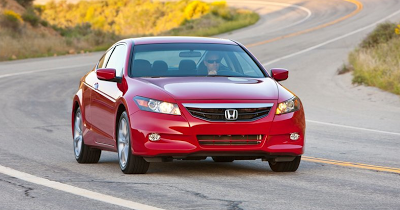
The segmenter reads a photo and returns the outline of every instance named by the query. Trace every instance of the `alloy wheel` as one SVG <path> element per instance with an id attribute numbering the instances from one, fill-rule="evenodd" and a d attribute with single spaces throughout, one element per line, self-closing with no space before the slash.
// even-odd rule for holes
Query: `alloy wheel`
<path id="1" fill-rule="evenodd" d="M 73 140 L 75 156 L 78 157 L 80 156 L 82 148 L 82 142 L 83 144 L 82 138 L 83 140 L 82 131 L 82 125 L 81 114 L 80 110 L 78 110 L 75 115 L 74 128 L 74 136 Z"/>
<path id="2" fill-rule="evenodd" d="M 120 121 L 119 125 L 118 134 L 118 150 L 119 162 L 122 169 L 126 168 L 128 160 L 129 154 L 130 142 L 128 128 L 128 124 L 125 118 L 122 118 Z"/>

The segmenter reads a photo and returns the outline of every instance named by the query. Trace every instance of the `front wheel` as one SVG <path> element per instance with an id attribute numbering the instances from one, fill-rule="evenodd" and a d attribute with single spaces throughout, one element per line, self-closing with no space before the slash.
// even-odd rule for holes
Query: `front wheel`
<path id="1" fill-rule="evenodd" d="M 82 116 L 80 108 L 78 108 L 75 113 L 74 123 L 73 144 L 75 156 L 76 161 L 79 163 L 96 163 L 99 161 L 101 154 L 101 150 L 93 148 L 91 148 L 84 143 L 83 136 L 83 129 Z"/>
<path id="2" fill-rule="evenodd" d="M 118 131 L 117 135 L 118 143 L 118 150 L 119 164 L 121 169 L 124 174 L 145 174 L 149 167 L 149 162 L 145 161 L 142 156 L 137 156 L 132 154 L 131 146 L 130 131 L 130 126 L 127 114 L 123 112 L 120 117 L 118 125 Z"/>
<path id="3" fill-rule="evenodd" d="M 293 161 L 287 162 L 276 162 L 272 160 L 268 161 L 269 163 L 270 168 L 275 172 L 295 172 L 298 168 L 300 164 L 301 158 L 301 156 L 297 156 Z"/>

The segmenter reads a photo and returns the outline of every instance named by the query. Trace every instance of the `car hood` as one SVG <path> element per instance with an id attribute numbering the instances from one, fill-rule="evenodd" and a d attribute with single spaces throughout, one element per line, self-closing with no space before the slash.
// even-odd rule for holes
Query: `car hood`
<path id="1" fill-rule="evenodd" d="M 174 77 L 170 78 L 143 78 L 141 80 L 157 86 L 167 92 L 176 99 L 180 100 L 184 99 L 191 100 L 218 100 L 216 99 L 253 100 L 278 99 L 278 91 L 276 82 L 270 78 L 256 78 L 222 77 Z"/>

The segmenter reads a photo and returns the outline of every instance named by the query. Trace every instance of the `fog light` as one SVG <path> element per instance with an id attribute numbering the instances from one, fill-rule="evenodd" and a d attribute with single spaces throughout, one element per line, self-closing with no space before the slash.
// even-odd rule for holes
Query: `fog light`
<path id="1" fill-rule="evenodd" d="M 148 137 L 150 141 L 156 141 L 160 140 L 160 135 L 156 133 L 151 133 Z"/>
<path id="2" fill-rule="evenodd" d="M 298 133 L 291 133 L 290 135 L 290 139 L 296 141 L 294 140 L 298 140 L 300 137 L 300 135 Z"/>

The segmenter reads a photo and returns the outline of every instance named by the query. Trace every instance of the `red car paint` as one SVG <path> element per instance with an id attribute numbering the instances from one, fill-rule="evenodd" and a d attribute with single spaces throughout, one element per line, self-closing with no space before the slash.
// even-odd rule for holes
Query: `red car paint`
<path id="1" fill-rule="evenodd" d="M 238 45 L 248 52 L 242 45 L 230 40 L 207 38 L 185 37 L 163 37 L 153 38 L 149 37 L 123 40 L 117 43 L 124 43 L 126 47 L 125 61 L 122 76 L 115 81 L 109 81 L 116 76 L 113 69 L 102 69 L 96 73 L 96 68 L 88 72 L 81 80 L 79 89 L 73 99 L 72 122 L 72 129 L 74 133 L 74 126 L 75 112 L 79 106 L 81 110 L 83 122 L 83 135 L 84 143 L 90 147 L 110 151 L 117 151 L 117 139 L 118 121 L 122 110 L 126 110 L 129 117 L 132 154 L 148 158 L 155 157 L 166 157 L 174 159 L 182 159 L 199 156 L 237 156 L 271 158 L 283 156 L 301 156 L 304 151 L 305 125 L 305 118 L 302 106 L 296 111 L 279 115 L 274 114 L 278 104 L 296 96 L 277 82 L 287 78 L 288 72 L 283 69 L 272 70 L 273 75 L 269 76 L 267 72 L 262 66 L 252 55 L 248 53 L 264 74 L 265 78 L 209 77 L 161 77 L 157 78 L 143 77 L 130 77 L 128 71 L 131 60 L 132 53 L 137 45 L 149 45 L 159 43 L 197 43 Z M 252 104 L 268 103 L 273 105 L 268 115 L 257 120 L 240 122 L 236 121 L 212 122 L 192 116 L 183 104 L 233 104 L 237 103 Z M 254 145 L 199 145 L 198 135 L 226 135 L 227 139 L 231 135 L 262 135 L 261 143 Z M 137 96 L 178 104 L 181 115 L 175 115 L 158 113 L 141 110 L 133 99 Z M 148 137 L 150 133 L 158 133 L 162 138 L 158 141 L 150 141 Z M 290 140 L 290 133 L 297 133 L 301 137 L 297 140 Z M 279 75 L 274 79 L 275 74 Z"/>

